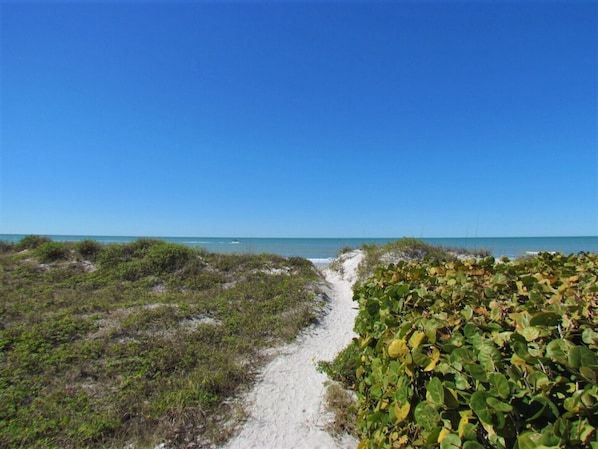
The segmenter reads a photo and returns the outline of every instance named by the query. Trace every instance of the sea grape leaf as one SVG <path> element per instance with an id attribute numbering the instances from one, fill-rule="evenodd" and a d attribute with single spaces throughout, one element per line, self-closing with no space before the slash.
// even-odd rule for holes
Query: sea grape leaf
<path id="1" fill-rule="evenodd" d="M 487 376 L 487 372 L 482 366 L 475 364 L 472 363 L 465 366 L 466 370 L 470 373 L 473 378 L 481 382 L 487 382 L 488 380 Z"/>
<path id="2" fill-rule="evenodd" d="M 466 348 L 459 347 L 453 350 L 450 354 L 450 361 L 452 366 L 456 369 L 460 371 L 462 370 L 464 366 L 468 364 L 472 364 L 476 362 L 473 352 Z"/>
<path id="3" fill-rule="evenodd" d="M 486 399 L 487 404 L 489 405 L 494 409 L 501 412 L 508 412 L 512 411 L 513 407 L 511 405 L 501 401 L 491 396 Z"/>
<path id="4" fill-rule="evenodd" d="M 411 354 L 413 359 L 413 362 L 418 366 L 423 368 L 424 367 L 428 366 L 429 365 L 431 361 L 429 357 L 421 352 L 421 348 L 416 348 L 418 349 L 413 350 Z"/>
<path id="5" fill-rule="evenodd" d="M 543 312 L 535 315 L 530 321 L 530 326 L 558 326 L 561 322 L 561 316 L 553 312 Z"/>
<path id="6" fill-rule="evenodd" d="M 396 358 L 404 356 L 409 350 L 406 341 L 403 339 L 395 339 L 388 345 L 388 353 L 391 358 Z"/>
<path id="7" fill-rule="evenodd" d="M 409 346 L 413 349 L 418 348 L 424 340 L 426 336 L 425 332 L 417 331 L 413 333 L 413 334 L 409 340 Z"/>
<path id="8" fill-rule="evenodd" d="M 538 443 L 542 435 L 536 432 L 524 432 L 517 437 L 516 449 L 538 449 Z"/>
<path id="9" fill-rule="evenodd" d="M 584 346 L 576 346 L 569 352 L 568 359 L 570 365 L 576 368 L 598 366 L 598 358 L 594 352 Z"/>
<path id="10" fill-rule="evenodd" d="M 473 324 L 468 322 L 464 327 L 463 329 L 463 333 L 466 338 L 466 339 L 471 340 L 470 341 L 475 339 L 481 335 L 481 333 L 477 326 Z"/>
<path id="11" fill-rule="evenodd" d="M 480 390 L 473 393 L 470 400 L 471 406 L 473 410 L 481 421 L 491 425 L 494 423 L 493 420 L 494 412 L 489 406 L 485 400 L 490 396 L 485 392 Z"/>
<path id="12" fill-rule="evenodd" d="M 376 300 L 369 300 L 366 304 L 366 309 L 369 315 L 374 316 L 378 313 L 380 309 L 380 305 L 378 301 Z"/>
<path id="13" fill-rule="evenodd" d="M 531 326 L 523 329 L 518 332 L 524 337 L 526 341 L 530 342 L 535 340 L 540 336 L 540 332 L 537 327 Z"/>
<path id="14" fill-rule="evenodd" d="M 533 385 L 536 390 L 542 389 L 544 387 L 550 385 L 550 380 L 544 372 L 540 371 L 535 371 L 530 374 L 528 378 L 528 382 Z"/>
<path id="15" fill-rule="evenodd" d="M 536 290 L 535 289 L 531 289 L 528 294 L 530 302 L 542 302 L 544 298 L 542 294 Z"/>
<path id="16" fill-rule="evenodd" d="M 460 406 L 457 394 L 455 390 L 451 388 L 444 387 L 444 404 L 447 408 L 448 409 L 456 409 Z"/>
<path id="17" fill-rule="evenodd" d="M 470 402 L 472 408 L 478 417 L 482 422 L 499 429 L 503 427 L 505 423 L 504 415 L 501 412 L 494 409 L 489 405 L 487 399 L 491 397 L 486 391 L 478 390 L 472 394 Z"/>
<path id="18" fill-rule="evenodd" d="M 448 433 L 440 442 L 440 449 L 456 449 L 461 448 L 461 442 L 460 438 L 456 435 L 452 433 Z"/>
<path id="19" fill-rule="evenodd" d="M 406 402 L 402 404 L 398 402 L 395 402 L 394 407 L 394 413 L 396 418 L 398 422 L 404 421 L 408 416 L 410 411 L 411 406 L 409 402 Z"/>
<path id="20" fill-rule="evenodd" d="M 473 310 L 470 305 L 466 305 L 460 312 L 463 317 L 467 320 L 471 320 L 473 316 Z"/>
<path id="21" fill-rule="evenodd" d="M 597 379 L 597 374 L 596 369 L 591 368 L 589 367 L 583 366 L 579 368 L 580 372 L 581 375 L 586 379 L 593 383 L 595 383 Z"/>
<path id="22" fill-rule="evenodd" d="M 429 356 L 430 362 L 424 368 L 424 372 L 426 372 L 434 370 L 440 359 L 440 352 L 436 347 L 432 347 L 432 348 L 428 356 Z"/>
<path id="23" fill-rule="evenodd" d="M 582 336 L 582 341 L 588 345 L 598 345 L 598 332 L 595 332 L 592 328 L 588 328 L 583 331 Z"/>
<path id="24" fill-rule="evenodd" d="M 462 448 L 465 449 L 484 449 L 484 446 L 479 443 L 475 441 L 467 441 L 463 444 Z"/>
<path id="25" fill-rule="evenodd" d="M 440 406 L 444 404 L 444 390 L 443 385 L 438 377 L 433 377 L 426 385 L 427 394 L 427 398 L 435 405 Z"/>
<path id="26" fill-rule="evenodd" d="M 455 386 L 458 390 L 462 390 L 465 391 L 470 389 L 471 387 L 465 375 L 460 373 L 456 373 L 455 376 Z"/>
<path id="27" fill-rule="evenodd" d="M 489 377 L 489 381 L 491 385 L 494 389 L 496 395 L 502 399 L 508 399 L 510 395 L 511 391 L 509 383 L 506 377 L 501 373 L 492 373 Z"/>
<path id="28" fill-rule="evenodd" d="M 478 357 L 479 362 L 485 370 L 490 372 L 494 371 L 496 366 L 496 362 L 501 359 L 500 353 L 494 344 L 487 340 L 482 343 L 479 348 Z"/>
<path id="29" fill-rule="evenodd" d="M 421 401 L 423 402 L 418 403 L 414 410 L 414 416 L 416 423 L 422 427 L 427 429 L 431 429 L 436 426 L 440 420 L 440 416 L 435 407 L 431 404 L 425 401 Z"/>
<path id="30" fill-rule="evenodd" d="M 437 443 L 441 433 L 444 428 L 441 426 L 437 426 L 428 431 L 427 436 L 423 435 L 421 436 L 425 436 L 425 441 L 427 445 L 432 445 Z"/>
<path id="31" fill-rule="evenodd" d="M 562 339 L 556 339 L 549 342 L 546 346 L 546 354 L 549 358 L 558 363 L 563 364 L 568 364 L 568 356 L 569 352 L 573 349 L 574 345 L 570 342 L 566 340 Z"/>

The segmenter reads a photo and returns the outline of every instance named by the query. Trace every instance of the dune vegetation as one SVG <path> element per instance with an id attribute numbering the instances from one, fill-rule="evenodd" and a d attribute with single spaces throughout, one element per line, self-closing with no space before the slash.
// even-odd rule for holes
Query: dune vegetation
<path id="1" fill-rule="evenodd" d="M 355 327 L 359 337 L 333 361 L 320 366 L 332 377 L 356 393 L 357 403 L 342 404 L 338 427 L 352 430 L 360 441 L 359 448 L 416 448 L 467 449 L 598 448 L 598 255 L 592 254 L 567 255 L 543 253 L 533 257 L 516 260 L 485 258 L 457 258 L 435 251 L 424 257 L 401 258 L 377 265 L 373 273 L 354 288 L 354 299 L 360 307 Z M 378 248 L 370 252 L 379 256 L 385 253 Z"/>
<path id="2" fill-rule="evenodd" d="M 267 358 L 265 348 L 292 340 L 300 330 L 317 319 L 323 301 L 318 289 L 319 275 L 310 262 L 300 258 L 285 258 L 274 255 L 222 255 L 156 240 L 142 239 L 126 244 L 105 245 L 89 240 L 73 243 L 55 242 L 39 236 L 28 236 L 16 244 L 0 243 L 0 440 L 0 447 L 46 448 L 151 447 L 162 442 L 169 447 L 203 447 L 207 442 L 222 443 L 244 414 L 232 399 L 253 383 L 256 372 Z"/>

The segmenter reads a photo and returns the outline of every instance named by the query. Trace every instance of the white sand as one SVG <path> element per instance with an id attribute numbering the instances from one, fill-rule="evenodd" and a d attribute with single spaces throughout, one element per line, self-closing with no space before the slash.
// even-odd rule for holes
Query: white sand
<path id="1" fill-rule="evenodd" d="M 363 257 L 362 251 L 352 251 L 341 256 L 343 269 L 339 273 L 328 269 L 323 270 L 329 285 L 330 309 L 319 325 L 300 337 L 296 343 L 282 347 L 276 357 L 266 366 L 255 387 L 247 397 L 248 419 L 239 434 L 227 444 L 226 449 L 242 449 L 255 448 L 272 449 L 327 448 L 334 449 L 355 448 L 358 442 L 349 436 L 337 441 L 326 432 L 325 427 L 331 416 L 326 412 L 324 403 L 326 375 L 317 371 L 317 361 L 331 361 L 338 352 L 348 345 L 354 336 L 353 327 L 357 311 L 352 300 L 352 286 L 356 278 L 356 270 Z"/>

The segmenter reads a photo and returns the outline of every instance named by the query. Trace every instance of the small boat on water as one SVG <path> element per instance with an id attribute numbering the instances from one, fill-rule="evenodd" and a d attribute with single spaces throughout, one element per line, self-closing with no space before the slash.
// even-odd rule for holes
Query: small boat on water
<path id="1" fill-rule="evenodd" d="M 240 242 L 241 241 L 234 239 L 236 240 L 233 240 L 229 243 L 232 244 L 239 244 Z"/>

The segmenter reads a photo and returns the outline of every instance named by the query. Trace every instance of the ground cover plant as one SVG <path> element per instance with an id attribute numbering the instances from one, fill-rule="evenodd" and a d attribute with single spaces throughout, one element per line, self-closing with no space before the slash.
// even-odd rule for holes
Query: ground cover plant
<path id="1" fill-rule="evenodd" d="M 529 259 L 496 261 L 492 258 L 458 260 L 404 260 L 378 267 L 373 276 L 355 287 L 355 299 L 360 304 L 356 327 L 359 337 L 347 353 L 355 352 L 352 363 L 345 362 L 340 365 L 355 367 L 357 395 L 357 431 L 361 439 L 360 448 L 432 447 L 473 449 L 484 448 L 598 448 L 598 256 L 593 254 L 565 255 L 544 253 Z"/>
<path id="2" fill-rule="evenodd" d="M 369 244 L 363 245 L 361 248 L 365 256 L 363 262 L 360 264 L 358 272 L 359 276 L 362 280 L 372 275 L 378 266 L 397 262 L 401 260 L 407 260 L 428 261 L 432 260 L 441 261 L 449 261 L 456 260 L 461 257 L 485 257 L 490 255 L 489 250 L 481 249 L 472 251 L 461 248 L 453 248 L 430 244 L 418 239 L 410 238 L 404 238 L 399 240 L 390 242 L 383 245 Z"/>
<path id="3" fill-rule="evenodd" d="M 226 423 L 236 414 L 243 414 L 229 399 L 249 386 L 265 357 L 263 348 L 293 339 L 302 328 L 316 319 L 318 311 L 318 274 L 308 260 L 270 255 L 222 255 L 155 240 L 141 239 L 127 244 L 103 245 L 91 240 L 75 243 L 54 242 L 41 237 L 31 236 L 16 244 L 2 244 L 0 257 L 0 447 L 50 448 L 149 447 L 164 441 L 168 447 L 200 447 L 208 441 L 221 443 L 228 437 Z"/>

